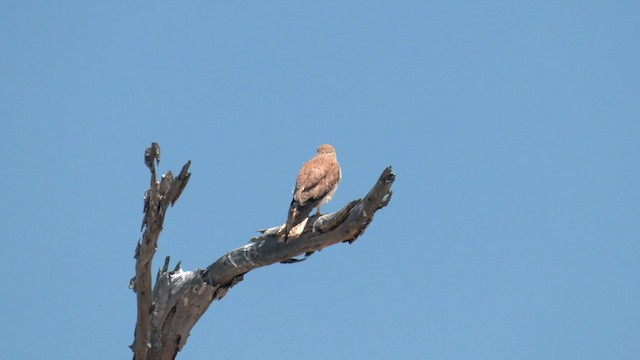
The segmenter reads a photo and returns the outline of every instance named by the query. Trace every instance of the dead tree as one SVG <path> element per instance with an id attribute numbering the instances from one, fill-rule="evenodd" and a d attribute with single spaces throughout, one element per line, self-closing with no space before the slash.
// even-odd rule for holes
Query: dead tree
<path id="1" fill-rule="evenodd" d="M 158 182 L 156 175 L 156 167 L 160 159 L 160 147 L 155 143 L 145 151 L 145 162 L 151 172 L 150 189 L 146 191 L 144 199 L 143 235 L 135 249 L 136 273 L 130 284 L 137 296 L 137 318 L 134 341 L 130 347 L 134 353 L 134 360 L 161 360 L 174 359 L 179 351 L 184 347 L 191 330 L 213 301 L 222 299 L 229 289 L 241 281 L 246 273 L 254 269 L 276 263 L 293 263 L 302 261 L 315 252 L 331 245 L 339 243 L 353 243 L 364 231 L 373 218 L 375 212 L 388 204 L 392 195 L 391 187 L 396 176 L 388 166 L 364 198 L 351 201 L 336 212 L 310 218 L 300 236 L 285 243 L 279 240 L 279 226 L 263 230 L 246 245 L 230 251 L 205 268 L 192 271 L 183 271 L 179 264 L 169 271 L 169 256 L 165 260 L 164 265 L 158 272 L 156 282 L 152 290 L 151 266 L 167 209 L 175 204 L 188 182 L 190 161 L 185 164 L 176 178 L 169 170 Z"/>

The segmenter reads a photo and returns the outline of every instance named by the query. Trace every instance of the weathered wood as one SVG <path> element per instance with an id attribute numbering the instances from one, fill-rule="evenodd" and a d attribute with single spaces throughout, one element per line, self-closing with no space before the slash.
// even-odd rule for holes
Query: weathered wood
<path id="1" fill-rule="evenodd" d="M 134 342 L 131 346 L 134 353 L 134 359 L 148 359 L 149 349 L 153 347 L 150 341 L 152 330 L 150 323 L 150 318 L 155 308 L 152 292 L 151 265 L 155 254 L 160 233 L 163 227 L 164 218 L 169 205 L 175 202 L 186 185 L 190 176 L 188 169 L 190 165 L 190 161 L 185 164 L 178 178 L 174 178 L 170 171 L 158 182 L 156 178 L 156 171 L 155 166 L 160 162 L 160 149 L 157 143 L 153 143 L 145 152 L 145 164 L 149 167 L 151 174 L 150 189 L 145 193 L 144 206 L 144 214 L 142 226 L 144 232 L 136 247 L 135 255 L 136 263 L 136 273 L 129 286 L 137 293 L 137 320 L 135 329 Z"/>
<path id="2" fill-rule="evenodd" d="M 303 232 L 299 237 L 290 239 L 286 243 L 281 242 L 276 228 L 266 229 L 263 235 L 253 239 L 251 243 L 231 251 L 220 258 L 208 267 L 203 274 L 204 281 L 213 286 L 218 286 L 228 284 L 236 277 L 257 268 L 279 262 L 289 262 L 293 258 L 302 254 L 309 254 L 334 244 L 342 242 L 347 242 L 351 243 L 364 232 L 377 210 L 387 205 L 392 195 L 390 188 L 396 177 L 389 166 L 383 172 L 371 191 L 362 199 L 352 201 L 340 210 L 334 213 L 310 218 Z"/>
<path id="3" fill-rule="evenodd" d="M 156 305 L 150 319 L 151 329 L 151 346 L 148 359 L 174 359 L 176 355 L 184 346 L 191 330 L 200 317 L 205 313 L 215 296 L 215 289 L 202 281 L 200 270 L 186 272 L 179 269 L 174 271 L 162 273 L 154 288 L 153 295 Z"/>
<path id="4" fill-rule="evenodd" d="M 134 352 L 134 360 L 175 359 L 177 354 L 184 346 L 191 330 L 213 301 L 223 298 L 229 289 L 244 279 L 245 273 L 260 267 L 276 263 L 289 263 L 301 261 L 315 252 L 331 245 L 343 242 L 352 243 L 361 235 L 372 220 L 376 211 L 388 204 L 392 195 L 391 188 L 396 176 L 389 167 L 384 170 L 374 186 L 364 198 L 355 200 L 334 213 L 311 217 L 299 237 L 289 239 L 288 243 L 282 242 L 281 226 L 261 230 L 261 235 L 252 239 L 250 243 L 229 252 L 211 264 L 204 270 L 184 271 L 178 265 L 173 271 L 169 271 L 169 258 L 159 271 L 155 287 L 151 293 L 151 261 L 155 252 L 167 207 L 178 199 L 190 178 L 188 161 L 176 179 L 169 171 L 160 182 L 155 180 L 155 166 L 152 160 L 159 160 L 160 149 L 156 144 L 145 152 L 145 161 L 152 173 L 151 189 L 145 195 L 145 214 L 143 225 L 146 229 L 136 249 L 136 275 L 130 284 L 136 292 L 138 300 L 138 314 L 134 343 L 131 347 Z M 301 259 L 295 257 L 305 255 Z"/>

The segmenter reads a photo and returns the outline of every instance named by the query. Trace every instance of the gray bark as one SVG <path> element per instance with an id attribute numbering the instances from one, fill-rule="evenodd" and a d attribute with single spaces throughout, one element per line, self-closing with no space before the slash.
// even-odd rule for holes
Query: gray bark
<path id="1" fill-rule="evenodd" d="M 243 275 L 254 269 L 276 263 L 293 263 L 302 261 L 315 252 L 329 246 L 343 242 L 352 243 L 361 235 L 372 220 L 375 212 L 388 204 L 392 195 L 391 189 L 395 176 L 390 167 L 386 168 L 367 195 L 363 198 L 352 201 L 334 213 L 311 217 L 300 236 L 283 242 L 279 226 L 264 230 L 248 244 L 228 252 L 203 270 L 183 271 L 179 265 L 169 272 L 169 257 L 158 273 L 155 288 L 151 292 L 151 261 L 154 255 L 167 208 L 175 203 L 189 180 L 189 161 L 183 168 L 179 176 L 174 179 L 170 171 L 158 182 L 156 178 L 154 160 L 159 161 L 160 148 L 154 143 L 145 154 L 145 162 L 151 171 L 151 186 L 145 196 L 145 213 L 143 223 L 144 233 L 136 249 L 136 275 L 129 286 L 137 293 L 138 311 L 134 342 L 131 346 L 135 360 L 175 359 L 176 355 L 184 346 L 191 330 L 213 301 L 222 299 L 230 288 L 243 280 Z"/>

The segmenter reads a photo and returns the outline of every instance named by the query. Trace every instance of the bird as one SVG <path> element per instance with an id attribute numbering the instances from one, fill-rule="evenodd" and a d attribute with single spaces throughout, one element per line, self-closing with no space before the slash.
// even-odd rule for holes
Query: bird
<path id="1" fill-rule="evenodd" d="M 317 147 L 317 154 L 311 159 L 304 164 L 298 174 L 292 200 L 289 209 L 287 221 L 284 226 L 284 240 L 286 242 L 290 235 L 298 236 L 303 230 L 309 215 L 315 207 L 317 210 L 316 215 L 320 215 L 320 207 L 330 201 L 336 190 L 342 178 L 342 174 L 340 166 L 337 160 L 336 149 L 331 145 L 325 144 Z M 296 232 L 292 232 L 295 228 Z"/>
<path id="2" fill-rule="evenodd" d="M 146 166 L 154 172 L 155 172 L 155 168 L 153 163 L 154 159 L 156 161 L 156 165 L 158 165 L 160 160 L 160 148 L 158 144 L 154 142 L 153 141 L 151 147 L 147 148 L 145 151 L 145 162 Z"/>

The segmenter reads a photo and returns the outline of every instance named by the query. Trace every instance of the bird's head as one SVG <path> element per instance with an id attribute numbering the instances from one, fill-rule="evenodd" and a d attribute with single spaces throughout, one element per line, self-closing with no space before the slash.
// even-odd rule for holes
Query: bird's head
<path id="1" fill-rule="evenodd" d="M 331 154 L 335 155 L 336 153 L 335 149 L 332 145 L 326 144 L 319 146 L 317 150 L 318 154 L 327 154 L 331 155 Z"/>

